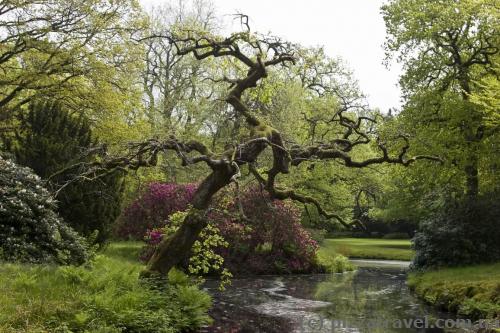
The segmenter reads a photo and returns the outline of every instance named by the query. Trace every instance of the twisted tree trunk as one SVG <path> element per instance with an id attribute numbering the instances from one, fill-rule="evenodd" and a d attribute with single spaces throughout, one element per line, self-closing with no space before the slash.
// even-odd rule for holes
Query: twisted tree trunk
<path id="1" fill-rule="evenodd" d="M 171 237 L 161 242 L 157 250 L 148 263 L 147 269 L 144 275 L 158 274 L 165 275 L 175 266 L 184 260 L 189 253 L 200 232 L 206 227 L 207 223 L 206 212 L 214 195 L 222 188 L 230 183 L 232 176 L 234 172 L 230 165 L 223 165 L 218 169 L 214 170 L 200 185 L 194 195 L 192 206 L 180 227 Z"/>

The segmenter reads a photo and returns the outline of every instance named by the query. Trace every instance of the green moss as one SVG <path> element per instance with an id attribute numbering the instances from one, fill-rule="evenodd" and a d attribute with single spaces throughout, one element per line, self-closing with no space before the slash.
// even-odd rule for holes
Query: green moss
<path id="1" fill-rule="evenodd" d="M 500 317 L 500 263 L 494 264 L 442 269 L 421 273 L 413 273 L 408 276 L 408 284 L 413 291 L 418 295 L 429 303 L 446 310 L 471 317 L 476 319 L 481 318 L 491 318 Z"/>
<path id="2" fill-rule="evenodd" d="M 350 258 L 380 259 L 393 260 L 411 260 L 415 254 L 411 248 L 411 244 L 410 240 L 384 239 L 347 238 L 340 238 L 338 239 L 326 239 L 322 244 L 320 251 L 321 252 L 333 254 L 341 254 Z"/>
<path id="3" fill-rule="evenodd" d="M 211 321 L 206 313 L 211 303 L 210 297 L 178 272 L 173 273 L 169 283 L 162 286 L 153 286 L 137 278 L 143 266 L 130 258 L 138 251 L 138 243 L 116 243 L 110 245 L 105 252 L 97 256 L 91 268 L 79 267 L 61 267 L 42 265 L 5 264 L 0 266 L 0 332 L 145 332 L 175 332 L 195 329 Z"/>

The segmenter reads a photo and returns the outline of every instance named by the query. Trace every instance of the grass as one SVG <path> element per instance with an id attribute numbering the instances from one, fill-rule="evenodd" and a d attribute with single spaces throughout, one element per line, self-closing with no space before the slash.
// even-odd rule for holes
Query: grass
<path id="1" fill-rule="evenodd" d="M 340 238 L 338 239 L 325 239 L 323 242 L 319 251 L 324 254 L 341 254 L 350 258 L 378 259 L 393 260 L 412 260 L 414 253 L 412 249 L 410 240 L 378 239 L 354 238 Z"/>
<path id="2" fill-rule="evenodd" d="M 123 242 L 110 244 L 105 251 L 97 255 L 91 267 L 61 267 L 42 265 L 0 264 L 0 333 L 27 332 L 33 333 L 52 332 L 93 332 L 97 333 L 132 332 L 160 332 L 165 333 L 192 330 L 208 323 L 211 319 L 206 315 L 211 303 L 210 297 L 193 285 L 185 275 L 176 271 L 171 272 L 168 283 L 153 286 L 137 278 L 143 267 L 136 259 L 142 243 L 132 242 Z"/>
<path id="3" fill-rule="evenodd" d="M 422 298 L 429 303 L 448 311 L 455 312 L 459 314 L 469 316 L 475 319 L 483 319 L 500 318 L 500 263 L 493 264 L 443 269 L 421 273 L 411 273 L 408 278 L 408 285 Z"/>
<path id="4" fill-rule="evenodd" d="M 317 255 L 317 259 L 319 264 L 325 272 L 330 273 L 342 273 L 355 270 L 355 266 L 350 262 L 348 258 L 340 254 L 333 254 L 329 252 L 323 251 L 319 251 Z"/>

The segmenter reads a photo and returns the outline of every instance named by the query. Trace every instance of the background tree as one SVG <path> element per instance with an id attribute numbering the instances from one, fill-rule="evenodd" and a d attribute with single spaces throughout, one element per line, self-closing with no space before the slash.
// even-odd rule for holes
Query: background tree
<path id="1" fill-rule="evenodd" d="M 145 65 L 142 75 L 144 95 L 144 101 L 149 121 L 156 130 L 185 131 L 197 123 L 194 117 L 202 117 L 204 113 L 202 108 L 207 99 L 202 97 L 210 93 L 210 86 L 203 84 L 204 73 L 209 69 L 207 65 L 196 61 L 191 55 L 181 55 L 169 41 L 162 37 L 166 31 L 182 30 L 205 31 L 216 31 L 218 25 L 212 2 L 198 0 L 174 5 L 169 4 L 151 9 L 148 36 L 154 36 L 144 40 L 145 46 Z"/>
<path id="2" fill-rule="evenodd" d="M 486 76 L 498 76 L 494 63 L 494 57 L 499 53 L 499 24 L 498 9 L 494 1 L 484 0 L 469 0 L 461 1 L 445 0 L 433 2 L 414 0 L 395 0 L 382 7 L 384 17 L 389 37 L 386 44 L 389 57 L 396 54 L 404 66 L 405 71 L 400 81 L 406 99 L 405 116 L 411 119 L 406 123 L 414 128 L 413 134 L 423 138 L 427 136 L 433 143 L 444 142 L 448 160 L 462 170 L 465 181 L 465 192 L 472 199 L 477 196 L 480 190 L 479 168 L 487 154 L 482 154 L 482 149 L 497 132 L 486 125 L 483 112 L 470 101 L 471 95 L 481 88 L 476 82 Z M 431 149 L 432 145 L 428 144 L 426 149 Z M 420 123 L 424 126 L 414 126 Z"/>
<path id="3" fill-rule="evenodd" d="M 14 114 L 35 98 L 46 98 L 59 101 L 65 108 L 86 114 L 92 121 L 96 131 L 102 136 L 113 128 L 113 137 L 123 139 L 127 137 L 123 129 L 125 122 L 131 123 L 133 118 L 133 110 L 139 108 L 140 94 L 135 81 L 140 67 L 140 54 L 142 46 L 136 41 L 146 21 L 136 0 L 117 1 L 98 0 L 84 1 L 37 1 L 25 0 L 21 1 L 4 0 L 0 1 L 0 69 L 2 76 L 0 83 L 0 117 L 3 121 L 1 132 L 16 125 L 11 123 Z"/>
<path id="4" fill-rule="evenodd" d="M 386 131 L 406 134 L 410 139 L 413 152 L 419 154 L 432 152 L 442 157 L 443 163 L 429 170 L 420 165 L 405 173 L 391 171 L 388 189 L 381 203 L 384 207 L 375 213 L 386 218 L 409 217 L 422 227 L 415 240 L 416 255 L 415 264 L 420 267 L 466 264 L 474 262 L 498 260 L 498 251 L 496 243 L 499 218 L 489 214 L 497 210 L 497 204 L 488 198 L 497 196 L 499 176 L 497 170 L 500 157 L 498 146 L 499 134 L 498 127 L 494 124 L 495 114 L 491 109 L 495 86 L 498 81 L 499 27 L 499 13 L 497 3 L 487 0 L 442 1 L 394 0 L 382 7 L 388 33 L 386 47 L 389 59 L 395 56 L 403 64 L 404 72 L 400 81 L 404 94 L 405 103 L 401 112 L 384 126 Z M 443 242 L 452 238 L 454 242 Z"/>

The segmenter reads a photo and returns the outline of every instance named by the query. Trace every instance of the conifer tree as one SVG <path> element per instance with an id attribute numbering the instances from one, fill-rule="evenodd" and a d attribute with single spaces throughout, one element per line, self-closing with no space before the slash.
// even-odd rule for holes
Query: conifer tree
<path id="1" fill-rule="evenodd" d="M 97 140 L 93 138 L 89 121 L 82 116 L 71 114 L 63 109 L 58 103 L 46 101 L 38 101 L 30 104 L 28 111 L 20 117 L 20 125 L 14 141 L 7 145 L 11 150 L 19 164 L 30 167 L 43 179 L 50 179 L 53 184 L 65 178 L 65 173 L 53 177 L 68 166 L 96 158 L 85 154 L 89 149 L 97 144 Z M 101 243 L 105 241 L 109 235 L 112 224 L 120 212 L 123 188 L 123 177 L 118 171 L 96 180 L 90 181 L 81 180 L 70 184 L 57 192 L 58 208 L 59 213 L 76 231 L 88 237 L 98 230 L 97 242 Z"/>

